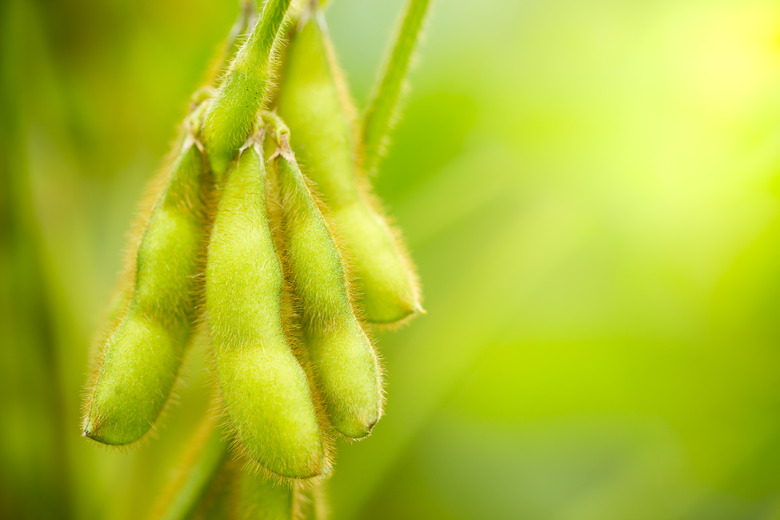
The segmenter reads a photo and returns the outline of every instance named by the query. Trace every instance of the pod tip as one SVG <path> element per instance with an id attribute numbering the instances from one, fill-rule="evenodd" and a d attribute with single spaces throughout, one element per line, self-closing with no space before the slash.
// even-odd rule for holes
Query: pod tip
<path id="1" fill-rule="evenodd" d="M 105 442 L 98 438 L 98 434 L 92 429 L 88 427 L 85 427 L 82 432 L 81 435 L 82 438 L 88 438 L 102 443 Z"/>
<path id="2" fill-rule="evenodd" d="M 94 426 L 90 420 L 86 420 L 84 424 L 83 425 L 82 430 L 81 437 L 84 437 L 93 438 L 94 431 Z"/>

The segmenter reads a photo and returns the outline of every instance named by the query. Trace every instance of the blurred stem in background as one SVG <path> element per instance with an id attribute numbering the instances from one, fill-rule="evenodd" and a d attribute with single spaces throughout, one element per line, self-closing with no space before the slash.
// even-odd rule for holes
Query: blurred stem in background
<path id="1" fill-rule="evenodd" d="M 63 366 L 54 317 L 58 302 L 52 298 L 53 273 L 49 272 L 45 253 L 36 219 L 27 154 L 30 146 L 27 138 L 31 131 L 29 108 L 42 93 L 36 87 L 42 79 L 38 68 L 46 66 L 45 49 L 34 7 L 24 2 L 11 0 L 0 7 L 1 35 L 0 114 L 0 260 L 5 276 L 0 277 L 0 293 L 5 311 L 0 316 L 3 346 L 0 350 L 0 408 L 3 412 L 3 439 L 0 445 L 0 518 L 44 518 L 54 511 L 60 511 L 63 519 L 72 517 L 72 497 L 67 397 L 61 373 Z M 40 61 L 34 65 L 25 58 L 30 54 L 40 55 Z"/>
<path id="2" fill-rule="evenodd" d="M 186 441 L 189 452 L 178 470 L 177 476 L 162 495 L 151 518 L 162 520 L 185 520 L 192 517 L 210 489 L 216 488 L 215 481 L 221 468 L 229 458 L 224 432 L 218 428 L 214 419 L 207 418 L 200 427 L 196 435 Z"/>
<path id="3" fill-rule="evenodd" d="M 72 427 L 68 422 L 72 401 L 62 376 L 64 352 L 55 321 L 56 307 L 60 302 L 53 298 L 52 286 L 57 275 L 50 270 L 39 226 L 36 218 L 28 160 L 29 136 L 34 130 L 29 119 L 30 109 L 42 100 L 51 111 L 52 123 L 64 126 L 64 121 L 55 119 L 62 107 L 49 105 L 54 100 L 38 87 L 45 81 L 56 79 L 52 70 L 47 70 L 47 45 L 42 36 L 34 4 L 11 0 L 0 5 L 0 54 L 0 195 L 0 263 L 4 276 L 0 277 L 0 294 L 5 312 L 0 313 L 3 346 L 0 350 L 0 406 L 3 424 L 0 448 L 0 518 L 44 518 L 57 510 L 63 519 L 73 515 L 73 496 L 70 442 Z"/>
<path id="4" fill-rule="evenodd" d="M 409 0 L 400 19 L 394 36 L 391 40 L 392 44 L 387 54 L 362 122 L 362 137 L 364 148 L 364 166 L 369 175 L 375 172 L 381 157 L 388 145 L 389 135 L 395 125 L 411 62 L 420 37 L 430 0 Z"/>

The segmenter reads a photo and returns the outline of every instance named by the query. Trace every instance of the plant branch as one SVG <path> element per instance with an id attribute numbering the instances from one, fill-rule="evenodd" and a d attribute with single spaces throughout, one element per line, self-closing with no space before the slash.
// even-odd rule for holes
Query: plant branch
<path id="1" fill-rule="evenodd" d="M 265 98 L 272 50 L 276 41 L 291 0 L 267 0 L 259 19 L 249 37 L 238 51 L 214 96 L 205 119 L 201 137 L 208 153 L 212 169 L 218 180 L 223 175 L 237 152 L 252 132 L 258 114 Z"/>
<path id="2" fill-rule="evenodd" d="M 384 153 L 388 136 L 395 124 L 405 82 L 415 48 L 419 39 L 423 22 L 431 0 L 408 0 L 401 22 L 395 36 L 393 46 L 387 57 L 363 119 L 362 130 L 362 142 L 364 146 L 364 165 L 368 173 L 373 173 L 377 167 L 380 157 Z"/>
<path id="3" fill-rule="evenodd" d="M 209 486 L 227 459 L 228 453 L 221 431 L 214 423 L 214 419 L 206 419 L 201 427 L 194 442 L 195 446 L 188 455 L 180 476 L 167 491 L 156 512 L 151 518 L 162 520 L 184 520 L 191 517 Z"/>
<path id="4" fill-rule="evenodd" d="M 217 88 L 221 80 L 220 76 L 234 58 L 240 47 L 242 36 L 246 34 L 247 30 L 255 20 L 257 13 L 253 0 L 239 0 L 240 8 L 239 13 L 219 54 L 209 75 L 209 84 L 213 84 Z"/>

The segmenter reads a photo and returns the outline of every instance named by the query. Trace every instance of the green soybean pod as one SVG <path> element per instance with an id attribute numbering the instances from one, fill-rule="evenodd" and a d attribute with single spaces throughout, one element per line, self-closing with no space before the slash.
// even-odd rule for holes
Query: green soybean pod
<path id="1" fill-rule="evenodd" d="M 238 151 L 253 131 L 257 116 L 264 100 L 268 79 L 271 56 L 278 34 L 291 0 L 267 0 L 260 17 L 249 37 L 236 54 L 218 88 L 206 114 L 201 136 L 209 157 L 212 169 L 218 180 L 225 173 Z"/>
<path id="2" fill-rule="evenodd" d="M 130 286 L 129 302 L 105 339 L 94 383 L 88 393 L 83 429 L 83 435 L 103 443 L 118 445 L 131 443 L 139 439 L 151 428 L 164 406 L 175 382 L 190 334 L 195 314 L 196 277 L 205 225 L 203 190 L 206 184 L 203 156 L 192 139 L 187 138 L 173 166 L 169 180 L 151 213 L 134 254 L 134 278 Z"/>
<path id="3" fill-rule="evenodd" d="M 281 204 L 284 216 L 283 224 L 287 258 L 295 292 L 301 306 L 305 338 L 331 423 L 343 435 L 352 439 L 367 436 L 382 414 L 382 378 L 375 350 L 355 315 L 350 296 L 341 255 L 328 226 L 311 194 L 289 146 L 287 133 L 281 133 L 279 150 L 275 155 Z"/>
<path id="4" fill-rule="evenodd" d="M 284 477 L 307 478 L 322 474 L 328 467 L 317 415 L 306 374 L 293 353 L 283 323 L 282 305 L 284 281 L 282 266 L 275 247 L 268 214 L 263 158 L 254 145 L 244 151 L 231 171 L 223 190 L 213 225 L 208 251 L 206 274 L 206 311 L 223 403 L 239 443 L 249 458 L 268 470 Z"/>
<path id="5" fill-rule="evenodd" d="M 358 175 L 356 155 L 357 146 L 348 96 L 324 27 L 324 20 L 316 9 L 293 37 L 288 48 L 278 101 L 278 112 L 295 137 L 295 149 L 306 169 L 307 176 L 315 183 L 327 206 L 336 231 L 346 249 L 351 271 L 355 277 L 357 295 L 368 319 L 376 323 L 393 323 L 422 310 L 414 271 L 396 234 L 375 207 L 367 182 Z"/>

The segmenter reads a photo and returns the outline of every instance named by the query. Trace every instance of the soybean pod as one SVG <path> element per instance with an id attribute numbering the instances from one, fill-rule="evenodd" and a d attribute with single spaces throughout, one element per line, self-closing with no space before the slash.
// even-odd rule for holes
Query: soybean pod
<path id="1" fill-rule="evenodd" d="M 173 166 L 169 180 L 151 213 L 134 255 L 133 279 L 128 302 L 106 337 L 94 384 L 89 391 L 83 428 L 83 435 L 106 444 L 120 445 L 137 441 L 151 428 L 166 403 L 176 379 L 190 334 L 195 314 L 194 306 L 200 250 L 205 228 L 204 203 L 205 176 L 204 159 L 194 140 L 187 137 Z"/>
<path id="2" fill-rule="evenodd" d="M 323 396 L 330 421 L 342 435 L 352 438 L 367 436 L 382 414 L 382 379 L 375 350 L 357 318 L 351 301 L 342 258 L 325 220 L 312 196 L 290 148 L 287 131 L 279 120 L 273 120 L 279 147 L 273 156 L 283 211 L 283 227 L 288 262 L 295 293 L 300 303 L 305 339 Z"/>
<path id="3" fill-rule="evenodd" d="M 324 26 L 324 20 L 319 11 L 314 7 L 307 20 L 294 36 L 287 51 L 285 68 L 278 100 L 278 112 L 295 137 L 295 149 L 305 167 L 305 173 L 313 181 L 327 206 L 337 234 L 342 239 L 356 284 L 356 293 L 368 319 L 377 323 L 393 323 L 422 310 L 414 271 L 398 237 L 375 206 L 367 181 L 358 173 L 356 133 L 353 123 L 354 114 Z"/>
<path id="4" fill-rule="evenodd" d="M 248 457 L 275 474 L 295 478 L 307 478 L 323 474 L 327 465 L 318 419 L 306 374 L 293 353 L 284 326 L 282 305 L 284 282 L 282 266 L 274 244 L 266 196 L 265 171 L 261 152 L 253 144 L 240 155 L 225 184 L 213 225 L 208 251 L 206 274 L 206 302 L 207 316 L 223 403 L 238 442 Z"/>

